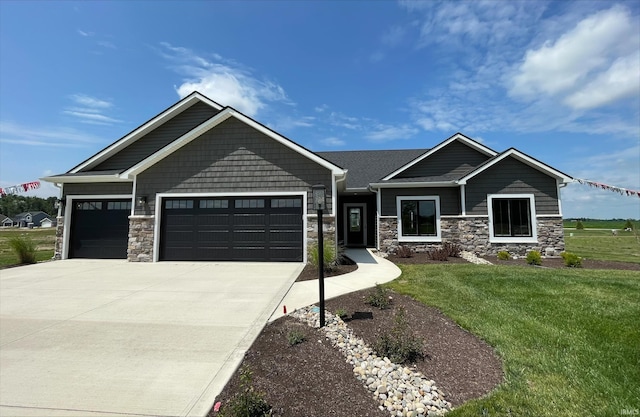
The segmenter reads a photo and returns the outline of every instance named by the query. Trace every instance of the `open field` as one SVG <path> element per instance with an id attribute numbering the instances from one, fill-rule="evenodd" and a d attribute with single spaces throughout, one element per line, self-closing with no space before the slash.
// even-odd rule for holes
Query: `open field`
<path id="1" fill-rule="evenodd" d="M 54 252 L 55 238 L 56 228 L 31 229 L 11 228 L 2 228 L 0 231 L 0 267 L 4 267 L 17 264 L 18 258 L 11 249 L 8 244 L 9 239 L 15 236 L 28 236 L 37 244 L 37 249 L 36 260 L 41 261 L 52 259 Z"/>
<path id="2" fill-rule="evenodd" d="M 584 227 L 588 229 L 590 228 L 605 229 L 611 230 L 612 229 L 623 229 L 626 223 L 626 220 L 608 220 L 590 219 L 586 219 L 581 221 Z M 576 220 L 563 220 L 563 228 L 568 228 L 575 229 L 577 222 Z M 635 230 L 638 230 L 640 227 L 640 221 L 632 220 Z"/>
<path id="3" fill-rule="evenodd" d="M 576 416 L 616 416 L 640 411 L 640 350 L 640 328 L 636 325 L 640 313 L 640 278 L 636 272 L 604 270 L 555 270 L 526 267 L 455 265 L 401 265 L 403 276 L 388 285 L 398 292 L 410 295 L 419 301 L 438 308 L 465 328 L 488 342 L 504 360 L 505 382 L 486 397 L 468 402 L 452 412 L 449 416 Z"/>
<path id="4" fill-rule="evenodd" d="M 630 262 L 635 263 L 640 263 L 640 235 L 635 232 L 629 232 L 619 231 L 617 235 L 613 235 L 610 229 L 586 229 L 584 230 L 564 229 L 566 250 L 584 258 L 597 260 Z"/>

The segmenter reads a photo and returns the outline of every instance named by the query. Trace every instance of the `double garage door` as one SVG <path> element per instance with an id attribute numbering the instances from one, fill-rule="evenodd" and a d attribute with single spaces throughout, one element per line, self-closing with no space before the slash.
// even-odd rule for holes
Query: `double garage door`
<path id="1" fill-rule="evenodd" d="M 302 196 L 252 196 L 248 197 L 230 197 L 166 198 L 162 200 L 160 240 L 160 260 L 231 261 L 284 261 L 301 262 L 303 258 L 303 217 Z M 126 258 L 131 199 L 107 199 L 99 200 L 73 201 L 69 258 Z"/>
<path id="2" fill-rule="evenodd" d="M 160 245 L 160 260 L 243 261 L 302 261 L 303 235 L 302 196 L 252 196 L 250 197 L 182 198 L 166 198 L 162 200 L 162 211 Z"/>

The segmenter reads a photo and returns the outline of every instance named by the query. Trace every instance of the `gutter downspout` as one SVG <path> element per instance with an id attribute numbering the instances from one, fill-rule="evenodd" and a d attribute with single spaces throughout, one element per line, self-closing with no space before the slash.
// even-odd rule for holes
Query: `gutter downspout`
<path id="1" fill-rule="evenodd" d="M 379 232 L 380 228 L 380 214 L 381 200 L 381 196 L 379 190 L 380 189 L 375 189 L 369 185 L 368 190 L 376 194 L 376 249 L 379 253 L 380 249 L 380 236 Z"/>

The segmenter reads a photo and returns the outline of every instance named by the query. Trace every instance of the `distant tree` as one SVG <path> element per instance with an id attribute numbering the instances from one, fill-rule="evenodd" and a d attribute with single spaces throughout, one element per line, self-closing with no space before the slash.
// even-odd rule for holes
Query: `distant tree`
<path id="1" fill-rule="evenodd" d="M 55 216 L 57 213 L 55 206 L 56 197 L 50 197 L 46 199 L 38 197 L 15 195 L 7 195 L 0 198 L 0 214 L 3 214 L 9 217 L 12 217 L 20 213 L 31 211 L 42 211 L 50 215 Z"/>
<path id="2" fill-rule="evenodd" d="M 631 220 L 632 219 L 627 219 L 625 225 L 624 224 L 624 229 L 629 229 L 634 230 L 634 226 Z"/>
<path id="3" fill-rule="evenodd" d="M 584 229 L 584 225 L 583 225 L 582 221 L 578 220 L 577 224 L 576 225 L 576 229 L 578 230 L 582 230 Z"/>

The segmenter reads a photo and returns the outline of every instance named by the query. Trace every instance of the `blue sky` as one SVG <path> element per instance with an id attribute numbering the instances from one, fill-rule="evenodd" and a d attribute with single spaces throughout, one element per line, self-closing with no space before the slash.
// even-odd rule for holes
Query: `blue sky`
<path id="1" fill-rule="evenodd" d="M 31 181 L 47 175 L 65 172 L 195 90 L 241 111 L 311 150 L 430 148 L 459 131 L 500 152 L 512 146 L 572 176 L 640 191 L 640 2 L 457 1 L 453 2 L 366 1 L 112 2 L 18 2 L 0 1 L 0 188 Z M 640 198 L 624 196 L 574 183 L 562 190 L 564 217 L 640 218 Z M 24 195 L 57 195 L 57 189 L 44 182 L 42 188 Z"/>

